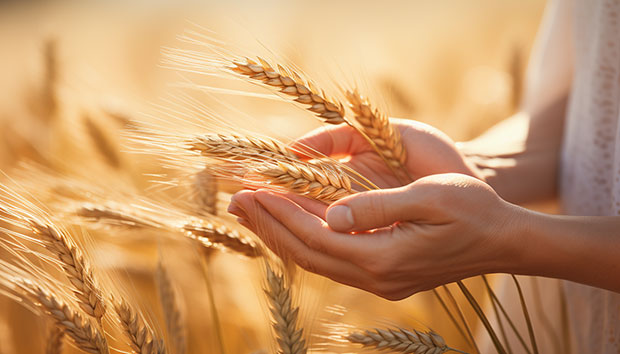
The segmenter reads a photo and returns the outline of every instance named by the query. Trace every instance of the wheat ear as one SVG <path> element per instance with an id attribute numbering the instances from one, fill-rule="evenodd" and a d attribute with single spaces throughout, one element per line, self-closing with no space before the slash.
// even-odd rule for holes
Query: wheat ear
<path id="1" fill-rule="evenodd" d="M 45 242 L 45 247 L 52 253 L 56 255 L 61 262 L 62 267 L 69 280 L 75 289 L 74 293 L 78 299 L 78 303 L 81 309 L 87 314 L 99 320 L 104 315 L 106 310 L 101 290 L 96 285 L 92 271 L 82 254 L 76 245 L 68 236 L 50 224 L 43 224 L 31 219 L 30 222 L 34 232 L 37 235 Z"/>
<path id="2" fill-rule="evenodd" d="M 218 189 L 217 180 L 208 167 L 206 167 L 194 176 L 193 191 L 194 189 L 194 200 L 196 204 L 197 214 L 205 216 L 213 215 L 213 216 L 217 215 L 217 201 Z"/>
<path id="3" fill-rule="evenodd" d="M 236 230 L 232 230 L 221 224 L 212 221 L 194 220 L 183 225 L 182 229 L 187 237 L 197 240 L 204 246 L 208 248 L 214 248 L 214 245 L 221 245 L 231 250 L 249 257 L 257 257 L 263 255 L 260 247 L 252 240 L 246 237 L 242 237 Z"/>
<path id="4" fill-rule="evenodd" d="M 63 339 L 65 335 L 65 331 L 59 325 L 53 324 L 49 331 L 46 341 L 46 345 L 45 354 L 61 354 L 63 346 Z"/>
<path id="5" fill-rule="evenodd" d="M 295 101 L 310 107 L 306 108 L 313 113 L 326 123 L 333 124 L 340 124 L 345 122 L 344 113 L 344 105 L 332 99 L 327 98 L 324 92 L 320 91 L 309 81 L 302 78 L 299 74 L 292 70 L 288 70 L 279 65 L 275 69 L 263 59 L 258 58 L 260 64 L 250 59 L 246 58 L 245 62 L 233 61 L 233 65 L 230 69 L 246 78 L 252 79 L 261 83 L 278 89 L 281 93 L 295 97 Z"/>
<path id="6" fill-rule="evenodd" d="M 123 298 L 114 302 L 114 307 L 125 333 L 130 340 L 130 344 L 133 351 L 138 354 L 161 354 L 166 353 L 166 351 L 162 340 L 156 338 L 153 331 L 149 328 L 142 318 L 135 311 Z"/>
<path id="7" fill-rule="evenodd" d="M 351 184 L 351 179 L 345 172 L 337 168 L 334 165 L 328 166 L 324 164 L 315 164 L 310 162 L 294 161 L 296 162 L 277 161 L 279 162 L 267 162 L 254 166 L 253 170 L 270 184 L 275 186 L 279 186 L 297 194 L 303 195 L 329 203 L 340 199 L 354 193 Z"/>
<path id="8" fill-rule="evenodd" d="M 207 134 L 194 137 L 189 144 L 189 150 L 198 151 L 205 156 L 222 160 L 242 160 L 254 158 L 258 158 L 297 159 L 296 155 L 292 153 L 290 149 L 283 144 L 273 139 L 242 136 L 234 134 Z"/>
<path id="9" fill-rule="evenodd" d="M 103 221 L 112 222 L 132 228 L 141 228 L 158 227 L 162 225 L 150 218 L 143 217 L 139 215 L 127 212 L 120 209 L 115 209 L 109 206 L 86 203 L 80 206 L 76 211 L 76 215 L 85 218 L 92 219 L 96 221 Z"/>
<path id="10" fill-rule="evenodd" d="M 399 130 L 392 125 L 386 115 L 378 109 L 371 106 L 367 98 L 362 97 L 357 90 L 352 91 L 347 91 L 345 95 L 354 114 L 354 118 L 360 126 L 363 132 L 374 144 L 373 146 L 378 154 L 382 157 L 388 166 L 401 181 L 407 183 L 412 180 L 405 167 L 405 163 L 407 158 L 406 151 Z"/>
<path id="11" fill-rule="evenodd" d="M 374 347 L 380 350 L 390 350 L 394 352 L 421 354 L 440 354 L 448 351 L 465 352 L 448 347 L 444 339 L 438 334 L 432 331 L 426 332 L 415 330 L 410 331 L 402 328 L 377 329 L 351 333 L 347 338 L 350 342 L 360 344 L 365 347 Z"/>
<path id="12" fill-rule="evenodd" d="M 177 304 L 176 295 L 171 281 L 167 271 L 161 263 L 159 263 L 157 271 L 157 285 L 160 303 L 164 314 L 167 332 L 173 347 L 176 354 L 184 354 L 186 351 L 186 331 L 183 320 L 183 317 Z"/>
<path id="13" fill-rule="evenodd" d="M 270 308 L 273 318 L 273 327 L 276 334 L 279 347 L 279 353 L 284 354 L 305 354 L 307 350 L 306 344 L 303 338 L 303 329 L 297 329 L 297 322 L 299 308 L 292 305 L 291 294 L 285 283 L 283 276 L 276 275 L 271 268 L 267 265 L 267 287 L 265 291 L 269 300 Z"/>
<path id="14" fill-rule="evenodd" d="M 107 342 L 104 336 L 100 331 L 95 323 L 83 317 L 79 310 L 73 309 L 59 299 L 53 294 L 36 285 L 28 281 L 24 280 L 19 283 L 33 298 L 36 303 L 40 307 L 55 320 L 56 324 L 71 338 L 77 347 L 89 353 L 100 354 L 109 354 Z"/>

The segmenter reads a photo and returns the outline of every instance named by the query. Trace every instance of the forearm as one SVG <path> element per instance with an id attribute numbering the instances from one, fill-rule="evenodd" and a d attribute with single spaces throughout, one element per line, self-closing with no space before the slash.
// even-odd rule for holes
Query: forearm
<path id="1" fill-rule="evenodd" d="M 515 115 L 494 127 L 478 138 L 458 145 L 461 150 L 471 164 L 477 168 L 483 176 L 485 181 L 495 189 L 501 197 L 513 203 L 521 203 L 554 198 L 557 192 L 557 186 L 560 151 L 563 133 L 563 127 L 566 103 L 566 96 L 533 115 L 524 112 Z"/>
<path id="2" fill-rule="evenodd" d="M 512 236 L 512 247 L 514 254 L 510 264 L 506 265 L 506 271 L 510 273 L 558 278 L 572 281 L 610 290 L 620 293 L 620 216 L 602 217 L 592 217 L 558 216 L 524 211 L 524 217 L 518 228 L 519 232 Z"/>

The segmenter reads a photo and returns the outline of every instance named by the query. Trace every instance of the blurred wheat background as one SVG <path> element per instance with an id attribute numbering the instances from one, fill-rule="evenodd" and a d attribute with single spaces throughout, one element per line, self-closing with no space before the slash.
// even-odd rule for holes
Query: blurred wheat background
<path id="1" fill-rule="evenodd" d="M 520 99 L 526 65 L 545 3 L 541 0 L 359 1 L 182 1 L 161 0 L 155 1 L 38 1 L 0 2 L 0 169 L 17 184 L 27 185 L 34 180 L 23 164 L 37 164 L 54 175 L 60 173 L 102 187 L 87 197 L 99 200 L 113 196 L 122 199 L 150 189 L 152 176 L 162 171 L 155 160 L 126 151 L 122 130 L 134 119 L 145 121 L 158 114 L 155 106 L 184 78 L 161 66 L 161 47 L 179 47 L 177 36 L 189 27 L 202 26 L 209 35 L 245 52 L 284 57 L 323 83 L 336 78 L 362 86 L 391 116 L 418 120 L 434 125 L 458 141 L 472 138 L 493 124 L 515 112 Z M 171 244 L 159 253 L 156 238 L 147 232 L 137 237 L 126 237 L 131 231 L 77 224 L 71 227 L 77 235 L 88 234 L 94 267 L 103 269 L 132 294 L 140 294 L 136 302 L 156 319 L 164 318 L 157 304 L 155 277 L 158 260 L 162 259 L 172 274 L 186 315 L 189 353 L 220 352 L 208 292 L 200 273 L 200 254 L 186 244 Z M 424 293 L 396 303 L 307 274 L 299 275 L 294 289 L 310 343 L 319 349 L 325 340 L 322 320 L 342 321 L 358 326 L 392 325 L 431 327 L 450 340 L 452 347 L 466 347 L 430 295 Z M 275 352 L 269 322 L 269 312 L 263 296 L 264 279 L 259 262 L 229 254 L 213 254 L 208 267 L 226 353 Z M 305 112 L 280 101 L 210 92 L 195 97 L 206 104 L 227 105 L 249 114 L 260 124 L 242 127 L 288 141 L 320 125 Z M 0 297 L 0 354 L 43 352 L 46 336 L 45 322 L 7 297 Z M 51 176 L 38 199 L 51 204 L 80 189 L 57 191 Z M 349 310 L 336 319 L 326 306 L 341 305 Z M 224 87 L 216 78 L 200 78 L 205 87 Z M 244 125 L 242 118 L 230 117 L 233 124 Z M 67 346 L 64 353 L 79 352 Z M 481 293 L 478 282 L 471 285 Z"/>

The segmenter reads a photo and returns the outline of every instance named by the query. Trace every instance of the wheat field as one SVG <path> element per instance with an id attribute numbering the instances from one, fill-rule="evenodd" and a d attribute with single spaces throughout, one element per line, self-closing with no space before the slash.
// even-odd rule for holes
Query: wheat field
<path id="1" fill-rule="evenodd" d="M 279 261 L 257 238 L 225 212 L 231 194 L 249 183 L 261 183 L 328 203 L 360 190 L 377 188 L 339 162 L 319 156 L 309 162 L 298 160 L 290 141 L 325 124 L 349 124 L 365 137 L 403 184 L 411 178 L 401 167 L 406 158 L 387 116 L 418 120 L 438 127 L 458 142 L 472 138 L 517 110 L 528 58 L 545 3 L 539 0 L 475 1 L 306 2 L 190 1 L 147 2 L 8 2 L 0 4 L 0 86 L 5 93 L 0 101 L 0 354 L 45 353 L 203 353 L 408 352 L 412 353 L 477 352 L 470 338 L 485 331 L 468 293 L 491 318 L 493 276 L 468 280 L 394 302 L 336 283 Z M 521 334 L 528 347 L 530 343 L 527 330 Z"/>

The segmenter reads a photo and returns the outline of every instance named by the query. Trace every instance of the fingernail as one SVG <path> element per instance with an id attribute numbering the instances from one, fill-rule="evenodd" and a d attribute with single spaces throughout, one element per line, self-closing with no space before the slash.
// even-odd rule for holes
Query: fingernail
<path id="1" fill-rule="evenodd" d="M 343 231 L 351 229 L 354 225 L 354 221 L 351 209 L 345 205 L 339 205 L 329 208 L 326 216 L 327 222 L 332 229 L 336 230 Z"/>

